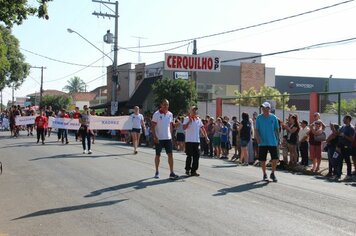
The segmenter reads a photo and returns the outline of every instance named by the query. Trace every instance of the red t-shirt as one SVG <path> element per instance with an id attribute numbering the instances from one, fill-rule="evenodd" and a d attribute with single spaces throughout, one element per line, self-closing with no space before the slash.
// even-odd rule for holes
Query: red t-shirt
<path id="1" fill-rule="evenodd" d="M 37 128 L 45 128 L 47 125 L 47 117 L 45 116 L 37 116 L 35 120 L 35 125 L 36 123 Z"/>
<path id="2" fill-rule="evenodd" d="M 75 112 L 73 115 L 73 119 L 79 119 L 81 114 L 79 112 Z"/>

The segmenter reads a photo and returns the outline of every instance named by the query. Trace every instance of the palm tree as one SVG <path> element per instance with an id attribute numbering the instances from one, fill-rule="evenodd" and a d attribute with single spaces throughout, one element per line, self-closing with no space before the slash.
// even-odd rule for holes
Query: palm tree
<path id="1" fill-rule="evenodd" d="M 86 90 L 86 85 L 84 81 L 80 79 L 80 77 L 75 76 L 66 82 L 68 83 L 64 88 L 63 86 L 63 90 L 65 90 L 69 92 L 69 93 L 78 92 L 85 92 Z"/>

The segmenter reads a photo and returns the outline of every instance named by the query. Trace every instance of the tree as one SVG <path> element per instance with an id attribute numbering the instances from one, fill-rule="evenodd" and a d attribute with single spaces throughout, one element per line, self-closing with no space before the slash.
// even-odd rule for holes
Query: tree
<path id="1" fill-rule="evenodd" d="M 12 35 L 10 30 L 5 28 L 5 27 L 0 25 L 0 90 L 7 86 L 13 86 L 17 88 L 22 84 L 24 80 L 29 74 L 30 64 L 26 63 L 23 55 L 19 49 L 19 41 Z"/>
<path id="2" fill-rule="evenodd" d="M 48 106 L 52 106 L 53 110 L 56 111 L 61 110 L 59 109 L 63 108 L 67 109 L 71 103 L 72 100 L 71 100 L 70 96 L 66 95 L 47 95 L 42 98 L 42 107 Z"/>
<path id="3" fill-rule="evenodd" d="M 347 100 L 345 99 L 341 99 L 340 104 L 341 114 L 344 115 L 348 114 L 352 116 L 356 116 L 356 99 Z M 326 112 L 329 113 L 338 114 L 338 109 L 339 103 L 337 102 L 333 103 L 326 106 Z"/>
<path id="4" fill-rule="evenodd" d="M 0 21 L 1 21 L 5 24 L 7 28 L 11 28 L 14 24 L 18 24 L 18 25 L 22 24 L 23 20 L 27 19 L 28 16 L 35 15 L 37 12 L 37 16 L 41 18 L 49 19 L 48 12 L 48 8 L 47 3 L 50 1 L 54 1 L 52 0 L 37 0 L 39 4 L 39 6 L 38 7 L 30 6 L 28 5 L 27 0 L 0 0 Z"/>
<path id="5" fill-rule="evenodd" d="M 289 97 L 288 93 L 284 93 L 282 94 L 276 89 L 272 87 L 266 86 L 262 86 L 260 90 L 256 91 L 253 87 L 246 91 L 246 90 L 241 93 L 236 91 L 235 94 L 237 96 L 236 103 L 245 106 L 251 106 L 256 107 L 260 106 L 263 101 L 267 100 L 271 101 L 272 99 L 276 104 L 276 108 L 288 110 L 296 110 L 296 108 L 293 104 L 293 106 L 289 108 L 288 105 Z"/>
<path id="6" fill-rule="evenodd" d="M 175 79 L 177 80 L 166 78 L 164 79 L 158 80 L 153 84 L 152 88 L 155 99 L 155 103 L 158 108 L 162 99 L 168 99 L 170 105 L 169 110 L 175 115 L 185 114 L 188 112 L 191 105 L 196 104 L 197 100 L 197 93 L 194 85 L 191 80 Z"/>
<path id="7" fill-rule="evenodd" d="M 69 93 L 78 92 L 85 92 L 86 90 L 86 85 L 84 81 L 80 79 L 81 78 L 76 76 L 67 81 L 68 84 L 64 87 L 63 86 L 63 90 L 65 90 L 69 92 Z"/>

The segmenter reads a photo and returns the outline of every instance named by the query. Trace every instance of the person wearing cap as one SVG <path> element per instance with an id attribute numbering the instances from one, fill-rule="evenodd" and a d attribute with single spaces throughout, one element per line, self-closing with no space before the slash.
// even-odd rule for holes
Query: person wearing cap
<path id="1" fill-rule="evenodd" d="M 340 178 L 341 176 L 343 164 L 344 159 L 347 165 L 347 174 L 344 180 L 349 181 L 347 180 L 351 180 L 351 162 L 350 157 L 351 153 L 352 143 L 354 136 L 355 132 L 354 128 L 351 124 L 352 117 L 349 115 L 345 115 L 343 119 L 343 121 L 344 125 L 340 128 L 339 133 L 339 141 L 338 146 L 340 150 L 341 157 L 338 163 L 337 162 L 336 173 L 337 177 Z"/>
<path id="2" fill-rule="evenodd" d="M 156 171 L 154 177 L 155 178 L 159 178 L 159 168 L 161 152 L 164 147 L 168 157 L 168 161 L 170 172 L 169 179 L 177 179 L 180 177 L 174 173 L 173 168 L 173 145 L 172 141 L 173 121 L 173 114 L 169 110 L 169 102 L 167 99 L 163 99 L 160 104 L 160 109 L 155 112 L 152 117 L 152 126 L 151 124 L 152 133 L 155 145 L 155 167 Z"/>
<path id="3" fill-rule="evenodd" d="M 258 115 L 256 119 L 256 125 L 255 130 L 256 140 L 258 144 L 259 148 L 259 159 L 261 163 L 261 167 L 263 172 L 263 180 L 265 181 L 267 180 L 266 167 L 267 153 L 269 152 L 271 156 L 272 167 L 272 171 L 269 177 L 274 181 L 272 182 L 277 182 L 277 177 L 276 179 L 275 172 L 276 168 L 278 159 L 279 159 L 277 151 L 278 142 L 278 138 L 279 124 L 277 117 L 273 114 L 271 114 L 271 104 L 268 102 L 264 102 L 261 106 L 262 110 L 262 114 Z"/>
<path id="4" fill-rule="evenodd" d="M 201 176 L 197 172 L 199 165 L 199 161 L 200 153 L 199 149 L 200 139 L 200 131 L 203 135 L 207 143 L 209 142 L 209 139 L 202 123 L 201 119 L 197 116 L 197 112 L 198 108 L 195 106 L 191 106 L 190 112 L 188 116 L 184 118 L 183 124 L 183 128 L 185 131 L 185 140 L 186 156 L 187 154 L 186 161 L 185 170 L 187 175 L 196 176 Z"/>

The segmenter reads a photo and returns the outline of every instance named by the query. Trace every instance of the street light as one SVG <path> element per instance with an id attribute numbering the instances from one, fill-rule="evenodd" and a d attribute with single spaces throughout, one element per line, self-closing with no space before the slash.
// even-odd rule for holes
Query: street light
<path id="1" fill-rule="evenodd" d="M 76 31 L 69 28 L 66 30 L 70 33 L 75 33 L 103 54 L 111 60 L 113 64 L 112 67 L 112 93 L 111 110 L 111 114 L 114 115 L 117 110 L 118 105 L 117 98 L 117 88 L 118 80 L 117 61 L 117 39 L 115 39 L 114 48 L 114 59 L 111 58 L 100 49 L 83 36 L 79 33 Z M 111 41 L 113 37 L 109 30 L 107 33 L 104 37 L 104 42 L 108 43 L 112 43 L 112 41 Z"/>
<path id="2" fill-rule="evenodd" d="M 74 33 L 81 37 L 83 39 L 99 51 L 107 57 L 113 62 L 114 62 L 112 58 L 110 57 L 104 52 L 96 46 L 83 36 L 79 33 L 76 31 L 69 28 L 66 30 L 70 33 Z"/>

